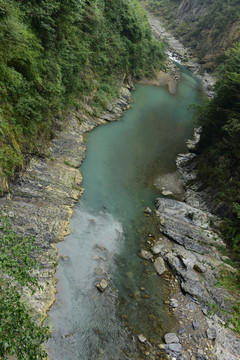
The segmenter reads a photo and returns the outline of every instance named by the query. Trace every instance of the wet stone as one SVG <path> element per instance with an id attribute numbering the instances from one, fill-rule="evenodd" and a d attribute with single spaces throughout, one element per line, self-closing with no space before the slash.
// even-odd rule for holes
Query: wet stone
<path id="1" fill-rule="evenodd" d="M 147 339 L 146 338 L 143 334 L 140 334 L 136 337 L 138 337 L 138 339 L 141 343 L 145 343 Z"/>
<path id="2" fill-rule="evenodd" d="M 108 287 L 109 283 L 107 280 L 102 279 L 100 282 L 101 283 L 96 284 L 96 288 L 97 287 L 99 291 L 104 292 L 107 287 Z"/>
<path id="3" fill-rule="evenodd" d="M 153 256 L 149 251 L 145 250 L 142 249 L 140 252 L 139 256 L 145 260 L 150 260 Z"/>
<path id="4" fill-rule="evenodd" d="M 155 259 L 154 263 L 154 267 L 158 275 L 162 275 L 166 270 L 165 264 L 163 258 L 159 257 Z"/>
<path id="5" fill-rule="evenodd" d="M 153 213 L 152 212 L 152 210 L 148 207 L 144 209 L 144 213 L 149 214 Z"/>
<path id="6" fill-rule="evenodd" d="M 171 354 L 175 356 L 177 356 L 181 355 L 182 351 L 182 345 L 179 343 L 173 343 L 165 345 L 165 352 L 166 350 L 167 354 Z"/>
<path id="7" fill-rule="evenodd" d="M 179 343 L 179 339 L 177 335 L 174 333 L 167 333 L 166 335 L 165 333 L 164 339 L 167 345 L 168 344 L 175 343 Z"/>

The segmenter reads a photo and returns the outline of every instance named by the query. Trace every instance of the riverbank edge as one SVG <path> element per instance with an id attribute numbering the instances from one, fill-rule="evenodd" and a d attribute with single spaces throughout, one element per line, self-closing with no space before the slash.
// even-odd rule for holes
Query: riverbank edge
<path id="1" fill-rule="evenodd" d="M 82 182 L 80 167 L 86 155 L 86 134 L 97 126 L 121 119 L 124 111 L 128 109 L 132 99 L 130 90 L 135 89 L 131 80 L 125 78 L 122 83 L 119 97 L 109 104 L 105 112 L 98 117 L 92 116 L 91 104 L 81 101 L 82 110 L 68 109 L 64 120 L 55 119 L 55 136 L 49 146 L 47 155 L 43 157 L 33 156 L 26 167 L 25 171 L 19 175 L 19 179 L 14 183 L 10 184 L 9 192 L 1 198 L 0 209 L 1 213 L 9 218 L 13 229 L 19 236 L 35 237 L 35 243 L 38 248 L 37 259 L 40 265 L 36 273 L 39 278 L 39 285 L 43 288 L 32 294 L 25 292 L 27 301 L 34 311 L 41 315 L 42 321 L 46 318 L 49 310 L 55 301 L 56 287 L 57 281 L 54 276 L 58 266 L 59 256 L 56 244 L 64 239 L 70 232 L 69 224 L 74 210 L 74 206 L 81 196 L 84 190 L 81 186 Z"/>
<path id="2" fill-rule="evenodd" d="M 209 211 L 209 202 L 213 207 L 214 199 L 206 201 L 210 196 L 209 189 L 199 191 L 202 187 L 197 177 L 197 156 L 194 152 L 201 135 L 201 128 L 194 130 L 194 139 L 187 141 L 188 153 L 178 155 L 176 162 L 177 167 L 182 177 L 185 197 L 184 202 L 174 201 L 174 194 L 170 193 L 170 204 L 168 200 L 169 196 L 165 196 L 164 199 L 157 199 L 156 206 L 160 224 L 160 231 L 164 236 L 150 249 L 155 257 L 154 262 L 163 259 L 171 269 L 176 278 L 170 282 L 173 292 L 168 302 L 171 310 L 179 321 L 178 334 L 179 341 L 175 344 L 160 344 L 161 348 L 165 349 L 170 359 L 193 359 L 240 360 L 240 336 L 230 329 L 223 326 L 230 325 L 229 321 L 231 308 L 238 299 L 237 295 L 229 294 L 218 282 L 220 273 L 224 271 L 231 276 L 236 270 L 226 263 L 231 259 L 222 254 L 226 246 L 220 237 L 217 229 L 220 220 Z M 157 17 L 148 13 L 150 23 L 156 38 L 163 40 L 163 36 L 167 38 L 170 50 L 169 57 L 181 62 L 185 58 L 184 65 L 202 80 L 204 90 L 208 97 L 212 97 L 215 79 L 210 74 L 201 71 L 201 67 L 197 60 L 189 58 L 188 52 L 179 41 L 173 38 L 164 28 Z M 180 227 L 180 233 L 174 233 L 173 221 L 178 225 L 182 224 L 185 229 Z M 200 236 L 199 243 L 193 237 L 198 235 L 195 230 L 201 233 L 208 232 L 207 237 Z M 178 216 L 179 210 L 185 216 Z M 162 274 L 164 274 L 164 264 L 163 262 Z M 165 200 L 167 209 L 163 204 Z"/>

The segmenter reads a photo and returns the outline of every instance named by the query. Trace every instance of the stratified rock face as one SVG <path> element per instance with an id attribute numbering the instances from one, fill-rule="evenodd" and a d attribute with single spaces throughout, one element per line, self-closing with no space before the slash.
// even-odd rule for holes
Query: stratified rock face
<path id="1" fill-rule="evenodd" d="M 209 213 L 200 210 L 182 202 L 170 199 L 160 198 L 156 202 L 157 213 L 160 221 L 160 231 L 167 237 L 164 239 L 160 239 L 151 250 L 155 254 L 159 254 L 163 258 L 180 280 L 180 285 L 183 292 L 204 303 L 211 303 L 215 301 L 222 307 L 228 308 L 231 306 L 225 300 L 227 295 L 225 290 L 214 286 L 217 280 L 218 273 L 223 265 L 221 258 L 221 254 L 216 250 L 215 246 L 225 247 L 224 243 L 217 233 L 211 230 L 210 221 L 211 217 Z M 231 272 L 235 271 L 232 267 L 227 269 Z"/>
<path id="2" fill-rule="evenodd" d="M 154 267 L 158 275 L 162 275 L 167 269 L 166 269 L 164 261 L 162 257 L 157 257 L 154 262 Z"/>
<path id="3" fill-rule="evenodd" d="M 202 15 L 210 8 L 214 1 L 212 0 L 182 0 L 177 10 L 176 15 L 178 21 L 189 20 L 194 20 L 198 17 Z"/>
<path id="4" fill-rule="evenodd" d="M 159 198 L 156 203 L 156 207 L 160 218 L 160 230 L 167 236 L 179 244 L 184 246 L 186 249 L 205 253 L 209 250 L 201 245 L 203 244 L 211 245 L 219 245 L 225 247 L 224 243 L 217 234 L 208 230 L 210 223 L 210 215 L 202 211 L 184 203 L 176 200 Z"/>

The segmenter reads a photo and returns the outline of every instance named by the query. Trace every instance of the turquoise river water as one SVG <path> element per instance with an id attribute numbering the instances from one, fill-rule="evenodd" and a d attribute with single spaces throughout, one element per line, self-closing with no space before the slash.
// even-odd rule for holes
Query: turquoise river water
<path id="1" fill-rule="evenodd" d="M 168 312 L 163 303 L 169 291 L 167 282 L 155 273 L 151 262 L 143 261 L 138 255 L 139 250 L 146 247 L 147 241 L 160 236 L 154 216 L 146 216 L 143 211 L 148 205 L 153 211 L 155 198 L 160 196 L 160 192 L 153 184 L 156 176 L 176 172 L 175 160 L 177 153 L 186 151 L 185 140 L 191 136 L 193 128 L 192 116 L 188 109 L 190 104 L 198 102 L 200 94 L 200 83 L 188 71 L 182 68 L 182 77 L 177 95 L 170 95 L 167 88 L 138 85 L 133 93 L 133 102 L 131 108 L 127 110 L 121 121 L 99 126 L 88 135 L 87 144 L 87 155 L 82 167 L 84 194 L 76 206 L 74 215 L 71 221 L 72 234 L 57 246 L 62 256 L 57 273 L 58 283 L 58 292 L 55 304 L 50 311 L 50 320 L 54 329 L 52 338 L 48 344 L 50 359 L 59 360 L 105 360 L 138 359 L 136 334 L 143 334 L 154 344 L 160 343 L 163 333 L 172 329 L 175 324 L 174 317 Z M 110 286 L 102 293 L 94 286 L 103 278 L 110 280 Z"/>

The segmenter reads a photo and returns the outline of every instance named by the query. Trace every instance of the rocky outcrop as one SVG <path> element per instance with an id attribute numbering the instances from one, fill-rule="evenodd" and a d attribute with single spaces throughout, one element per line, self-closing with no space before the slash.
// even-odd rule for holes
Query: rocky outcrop
<path id="1" fill-rule="evenodd" d="M 168 43 L 168 51 L 167 53 L 170 59 L 184 64 L 184 66 L 191 70 L 202 82 L 205 92 L 209 97 L 213 97 L 213 87 L 215 80 L 208 72 L 203 70 L 198 58 L 194 57 L 191 51 L 185 48 L 181 42 L 171 35 L 171 33 L 165 29 L 161 20 L 152 14 L 148 13 L 149 22 L 152 28 L 153 33 L 156 38 L 162 40 L 164 37 Z"/>
<path id="2" fill-rule="evenodd" d="M 156 14 L 160 16 L 156 19 L 163 21 L 166 26 L 173 32 L 176 38 L 180 38 L 183 43 L 189 49 L 188 54 L 191 54 L 191 57 L 197 57 L 202 66 L 202 69 L 212 72 L 217 66 L 221 64 L 225 56 L 225 52 L 233 46 L 236 42 L 240 40 L 240 23 L 238 14 L 239 10 L 239 3 L 235 2 L 227 3 L 223 1 L 209 0 L 182 0 L 177 3 L 172 0 L 162 4 L 162 8 Z M 150 10 L 154 12 L 154 6 L 149 5 Z"/>
<path id="3" fill-rule="evenodd" d="M 191 0 L 193 1 L 186 0 L 182 0 L 179 6 L 176 11 L 176 18 L 177 22 L 181 22 L 185 20 L 189 20 L 191 21 L 195 20 L 206 13 L 214 2 L 214 0 Z"/>

